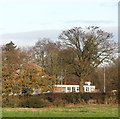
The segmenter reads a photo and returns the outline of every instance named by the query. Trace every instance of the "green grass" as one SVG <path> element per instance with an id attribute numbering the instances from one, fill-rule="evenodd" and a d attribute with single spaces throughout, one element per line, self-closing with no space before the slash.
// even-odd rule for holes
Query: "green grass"
<path id="1" fill-rule="evenodd" d="M 88 105 L 84 106 L 68 107 L 59 107 L 43 108 L 3 108 L 2 112 L 2 116 L 5 117 L 118 117 L 118 107 L 116 106 L 105 106 L 101 105 L 87 106 Z"/>

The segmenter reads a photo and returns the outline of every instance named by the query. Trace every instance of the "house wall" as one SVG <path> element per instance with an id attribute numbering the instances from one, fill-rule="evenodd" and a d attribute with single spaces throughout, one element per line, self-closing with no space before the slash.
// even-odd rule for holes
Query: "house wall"
<path id="1" fill-rule="evenodd" d="M 84 85 L 83 88 L 84 86 L 84 92 L 95 92 L 95 86 Z M 87 89 L 89 90 L 86 90 Z"/>
<path id="2" fill-rule="evenodd" d="M 66 92 L 66 87 L 61 87 L 63 88 L 59 87 L 56 87 L 54 92 L 56 93 L 65 92 Z"/>
<path id="3" fill-rule="evenodd" d="M 66 92 L 67 94 L 68 92 L 79 92 L 77 89 L 79 89 L 79 85 L 56 85 L 56 89 L 55 89 L 55 92 Z M 70 90 L 67 89 L 70 88 Z M 61 87 L 63 87 L 61 88 Z M 75 88 L 73 89 L 73 88 Z M 61 89 L 62 89 L 62 90 Z"/>
<path id="4" fill-rule="evenodd" d="M 55 85 L 55 88 L 54 93 L 58 93 L 65 92 L 63 93 L 75 92 L 79 92 L 79 85 Z M 84 92 L 95 92 L 95 86 L 85 85 L 82 87 L 84 88 Z M 32 92 L 33 96 L 35 94 L 40 94 L 41 92 L 39 88 L 39 90 L 37 89 L 33 89 L 33 94 Z M 89 86 L 89 90 L 86 91 L 86 87 L 87 89 Z M 93 88 L 93 91 L 91 91 L 91 88 Z M 46 93 L 48 93 L 47 91 Z M 69 88 L 69 89 L 68 90 L 68 88 Z M 44 93 L 45 93 L 45 92 L 44 91 Z"/>

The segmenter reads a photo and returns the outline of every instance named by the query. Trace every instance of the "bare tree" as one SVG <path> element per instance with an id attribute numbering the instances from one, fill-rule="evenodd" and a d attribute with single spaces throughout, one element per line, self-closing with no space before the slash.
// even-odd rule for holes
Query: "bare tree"
<path id="1" fill-rule="evenodd" d="M 58 58 L 59 58 L 58 54 L 61 46 L 60 42 L 54 42 L 47 38 L 42 38 L 44 39 L 40 39 L 35 45 L 35 46 L 28 50 L 29 54 L 30 54 L 31 60 L 33 63 L 34 64 L 41 68 L 42 70 L 43 71 L 47 73 L 49 75 L 55 75 L 56 77 L 58 76 L 60 71 Z"/>
<path id="2" fill-rule="evenodd" d="M 60 34 L 59 39 L 61 39 L 66 46 L 72 48 L 76 55 L 76 57 L 73 63 L 74 71 L 73 71 L 79 78 L 80 91 L 83 92 L 83 88 L 84 78 L 87 76 L 97 67 L 106 60 L 110 61 L 113 57 L 112 57 L 113 52 L 116 48 L 116 43 L 115 43 L 110 40 L 113 36 L 111 33 L 106 32 L 102 30 L 98 27 L 90 26 L 92 27 L 88 27 L 85 29 L 80 28 L 82 27 L 76 27 L 69 30 L 64 31 Z"/>

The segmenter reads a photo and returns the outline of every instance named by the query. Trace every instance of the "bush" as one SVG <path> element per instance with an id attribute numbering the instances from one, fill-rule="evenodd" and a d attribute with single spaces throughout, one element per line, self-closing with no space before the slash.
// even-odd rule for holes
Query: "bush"
<path id="1" fill-rule="evenodd" d="M 51 94 L 46 94 L 41 97 L 43 97 L 49 101 L 49 102 L 53 102 L 55 97 L 54 96 L 53 94 L 49 95 Z"/>
<path id="2" fill-rule="evenodd" d="M 88 102 L 91 98 L 89 93 L 83 93 L 82 95 L 82 99 L 84 99 L 85 103 L 89 103 Z"/>
<path id="3" fill-rule="evenodd" d="M 114 104 L 118 103 L 118 95 L 114 95 L 101 93 L 48 93 L 44 94 L 28 96 L 13 96 L 3 97 L 3 107 L 23 107 L 34 108 L 38 108 L 54 106 L 65 106 L 71 104 L 92 104 L 90 103 L 95 104 Z"/>
<path id="4" fill-rule="evenodd" d="M 5 107 L 10 107 L 14 108 L 17 107 L 21 107 L 21 101 L 19 97 L 17 96 L 10 96 L 6 97 L 3 97 L 3 99 L 2 106 Z"/>
<path id="5" fill-rule="evenodd" d="M 64 100 L 57 98 L 53 101 L 53 106 L 62 107 L 66 106 L 67 102 Z"/>
<path id="6" fill-rule="evenodd" d="M 35 97 L 30 97 L 26 99 L 22 102 L 21 106 L 23 107 L 34 108 L 40 108 L 48 106 L 48 100 L 44 100 L 43 98 Z"/>
<path id="7" fill-rule="evenodd" d="M 96 104 L 96 100 L 92 99 L 91 98 L 88 102 L 88 104 Z"/>

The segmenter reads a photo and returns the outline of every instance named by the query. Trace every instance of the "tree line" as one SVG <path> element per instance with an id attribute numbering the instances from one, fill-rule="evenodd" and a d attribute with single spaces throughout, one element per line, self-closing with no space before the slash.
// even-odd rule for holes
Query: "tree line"
<path id="1" fill-rule="evenodd" d="M 32 93 L 34 87 L 36 89 L 40 88 L 42 93 L 48 91 L 53 92 L 56 84 L 80 84 L 80 92 L 83 92 L 83 86 L 85 81 L 88 80 L 94 83 L 99 90 L 103 91 L 103 68 L 99 67 L 104 61 L 110 64 L 106 66 L 106 91 L 116 90 L 116 88 L 118 85 L 118 59 L 115 59 L 114 55 L 113 55 L 116 51 L 117 47 L 117 43 L 116 43 L 110 39 L 113 37 L 112 33 L 105 32 L 98 27 L 91 26 L 84 29 L 80 27 L 75 27 L 71 29 L 63 31 L 58 37 L 59 41 L 54 42 L 48 38 L 44 38 L 37 41 L 35 45 L 26 49 L 18 48 L 12 41 L 2 46 L 2 90 L 5 95 L 9 95 L 12 91 L 13 94 L 19 94 L 24 95 Z"/>

